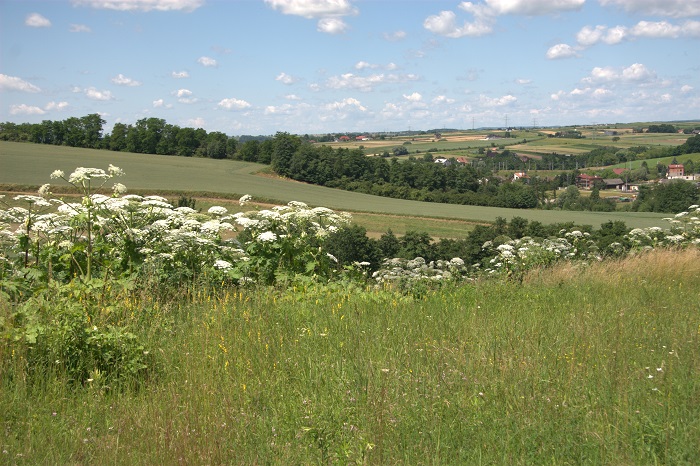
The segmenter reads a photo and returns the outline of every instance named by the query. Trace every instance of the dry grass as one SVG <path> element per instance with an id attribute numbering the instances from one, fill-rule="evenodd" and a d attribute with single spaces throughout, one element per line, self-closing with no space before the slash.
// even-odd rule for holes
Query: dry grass
<path id="1" fill-rule="evenodd" d="M 683 280 L 684 277 L 700 275 L 700 249 L 692 248 L 683 250 L 663 249 L 657 249 L 639 252 L 618 260 L 608 260 L 588 265 L 568 262 L 559 264 L 550 269 L 532 271 L 525 277 L 525 281 L 532 284 L 557 285 L 568 282 L 575 278 L 588 283 L 617 283 L 621 286 L 630 286 L 630 277 L 634 277 L 634 281 L 659 282 Z"/>

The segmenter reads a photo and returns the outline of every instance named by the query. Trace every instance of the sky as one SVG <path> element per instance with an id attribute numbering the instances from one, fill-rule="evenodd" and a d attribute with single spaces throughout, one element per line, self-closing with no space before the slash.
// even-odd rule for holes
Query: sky
<path id="1" fill-rule="evenodd" d="M 468 2 L 448 0 L 0 0 L 0 122 L 33 123 L 99 113 L 106 122 L 105 133 L 117 122 L 132 124 L 143 118 L 161 118 L 172 124 L 237 135 L 312 134 L 517 126 L 580 125 L 700 119 L 700 0 L 479 0 Z"/>

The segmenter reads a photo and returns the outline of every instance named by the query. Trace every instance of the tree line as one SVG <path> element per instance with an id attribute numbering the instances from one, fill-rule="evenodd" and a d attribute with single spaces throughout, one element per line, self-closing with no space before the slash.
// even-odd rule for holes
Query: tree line
<path id="1" fill-rule="evenodd" d="M 99 114 L 91 114 L 83 117 L 72 117 L 58 121 L 45 120 L 38 124 L 25 123 L 17 124 L 9 122 L 0 123 L 0 140 L 46 144 L 151 154 L 186 156 L 198 156 L 218 159 L 229 158 L 236 152 L 237 139 L 220 132 L 208 132 L 203 129 L 197 129 L 169 124 L 163 119 L 155 118 L 143 118 L 133 124 L 115 123 L 111 134 L 102 135 L 105 122 Z"/>

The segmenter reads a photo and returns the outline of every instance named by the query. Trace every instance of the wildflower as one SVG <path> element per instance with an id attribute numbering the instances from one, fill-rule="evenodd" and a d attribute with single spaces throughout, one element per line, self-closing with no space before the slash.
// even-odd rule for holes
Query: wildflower
<path id="1" fill-rule="evenodd" d="M 249 203 L 252 198 L 253 197 L 247 194 L 245 195 L 243 195 L 239 200 L 239 205 L 243 206 Z"/>
<path id="2" fill-rule="evenodd" d="M 95 179 L 105 179 L 110 176 L 102 169 L 94 168 L 79 167 L 69 176 L 68 181 L 73 184 L 82 183 L 88 180 Z"/>
<path id="3" fill-rule="evenodd" d="M 208 209 L 208 213 L 217 216 L 221 216 L 225 215 L 229 212 L 228 211 L 225 207 L 219 206 L 213 206 Z"/>
<path id="4" fill-rule="evenodd" d="M 51 173 L 50 178 L 53 179 L 63 178 L 65 177 L 65 173 L 61 170 L 56 170 Z"/>
<path id="5" fill-rule="evenodd" d="M 116 195 L 121 195 L 126 193 L 127 189 L 125 185 L 121 183 L 115 183 L 113 187 L 113 193 Z"/>
<path id="6" fill-rule="evenodd" d="M 276 240 L 277 239 L 277 235 L 269 230 L 258 235 L 257 239 L 262 242 L 271 242 Z"/>
<path id="7" fill-rule="evenodd" d="M 39 188 L 38 192 L 41 196 L 45 196 L 50 194 L 50 184 L 44 184 Z"/>
<path id="8" fill-rule="evenodd" d="M 213 267 L 217 269 L 223 270 L 225 271 L 230 269 L 233 267 L 231 263 L 227 261 L 223 260 L 216 260 L 214 263 Z"/>
<path id="9" fill-rule="evenodd" d="M 124 173 L 122 169 L 111 164 L 109 164 L 108 168 L 108 172 L 110 176 L 114 177 L 115 176 L 123 176 Z"/>

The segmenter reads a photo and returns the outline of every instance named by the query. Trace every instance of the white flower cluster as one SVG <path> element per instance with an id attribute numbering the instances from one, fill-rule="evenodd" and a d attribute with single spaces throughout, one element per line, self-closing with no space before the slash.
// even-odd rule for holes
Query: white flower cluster
<path id="1" fill-rule="evenodd" d="M 100 262 L 136 266 L 142 263 L 154 263 L 171 268 L 186 267 L 213 267 L 220 270 L 229 270 L 223 263 L 245 262 L 248 258 L 233 239 L 222 239 L 235 229 L 225 207 L 212 207 L 206 215 L 187 207 L 174 208 L 164 197 L 155 196 L 121 195 L 127 188 L 117 183 L 112 197 L 93 193 L 83 196 L 80 202 L 70 202 L 29 195 L 14 196 L 14 201 L 27 203 L 27 208 L 14 206 L 0 212 L 0 256 L 8 260 L 13 257 L 24 257 L 24 262 L 35 261 L 40 248 L 50 248 L 58 255 L 70 255 L 77 244 L 88 244 L 87 251 L 95 244 L 100 243 Z M 80 167 L 66 179 L 62 171 L 52 173 L 52 178 L 61 178 L 73 184 L 92 179 L 105 179 L 122 174 L 120 168 L 110 165 L 108 171 Z M 40 189 L 41 194 L 49 192 L 46 184 Z M 22 238 L 26 238 L 33 246 L 28 248 Z M 54 212 L 44 212 L 50 207 L 55 207 Z"/>
<path id="2" fill-rule="evenodd" d="M 660 246 L 669 246 L 700 245 L 700 205 L 691 205 L 686 211 L 678 213 L 674 217 L 670 217 L 663 219 L 670 223 L 670 229 L 666 230 L 659 227 L 639 228 L 635 228 L 628 233 L 627 238 L 633 246 L 638 249 L 651 249 Z"/>
<path id="3" fill-rule="evenodd" d="M 253 239 L 265 243 L 280 240 L 291 241 L 295 243 L 308 243 L 308 238 L 323 238 L 350 222 L 351 218 L 349 214 L 343 212 L 339 213 L 324 207 L 311 208 L 306 204 L 295 200 L 283 206 L 276 206 L 270 209 L 237 213 L 231 216 L 231 220 L 248 232 Z M 249 201 L 251 197 L 244 196 L 241 200 L 242 206 Z"/>
<path id="4" fill-rule="evenodd" d="M 461 278 L 465 276 L 467 272 L 464 261 L 461 258 L 457 257 L 447 261 L 442 260 L 427 262 L 421 257 L 417 257 L 411 260 L 399 258 L 393 258 L 384 260 L 380 268 L 372 274 L 372 278 L 380 285 L 401 282 L 431 281 L 436 282 Z"/>
<path id="5" fill-rule="evenodd" d="M 495 251 L 495 255 L 489 262 L 489 266 L 484 269 L 485 274 L 504 273 L 508 274 L 521 273 L 530 268 L 541 266 L 546 266 L 560 259 L 574 257 L 575 247 L 565 238 L 545 239 L 540 243 L 529 237 L 519 239 L 509 241 L 494 248 L 493 242 L 489 241 L 483 245 L 483 249 Z M 576 231 L 569 236 L 575 238 L 583 237 L 582 232 Z"/>

